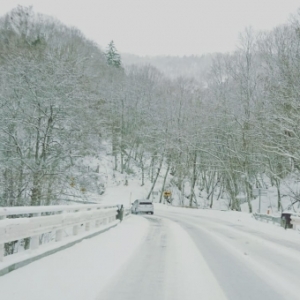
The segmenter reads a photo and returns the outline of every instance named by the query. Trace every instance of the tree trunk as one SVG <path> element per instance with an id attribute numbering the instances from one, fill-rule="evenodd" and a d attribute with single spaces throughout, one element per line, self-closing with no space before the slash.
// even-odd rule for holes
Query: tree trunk
<path id="1" fill-rule="evenodd" d="M 278 211 L 282 211 L 281 197 L 280 186 L 280 180 L 276 178 L 277 179 L 274 179 L 277 190 L 277 209 Z"/>
<path id="2" fill-rule="evenodd" d="M 141 161 L 141 165 L 142 177 L 142 181 L 141 186 L 144 186 L 144 164 L 142 160 Z"/>
<path id="3" fill-rule="evenodd" d="M 219 192 L 217 198 L 217 202 L 219 200 L 222 194 L 224 187 L 223 179 L 220 180 L 220 185 Z"/>
<path id="4" fill-rule="evenodd" d="M 33 186 L 31 192 L 32 190 L 31 199 L 31 206 L 36 206 L 40 205 L 41 197 L 41 193 L 40 178 L 39 173 L 35 173 L 33 176 Z"/>
<path id="5" fill-rule="evenodd" d="M 161 192 L 160 196 L 159 203 L 162 203 L 162 197 L 164 192 L 165 186 L 166 181 L 168 173 L 169 173 L 170 166 L 170 162 L 167 167 L 167 168 L 164 178 Z"/>
<path id="6" fill-rule="evenodd" d="M 249 213 L 252 213 L 252 209 L 251 198 L 251 193 L 248 181 L 247 180 L 246 178 L 245 181 L 246 193 L 248 205 L 249 211 Z"/>
<path id="7" fill-rule="evenodd" d="M 197 153 L 198 152 L 194 151 L 193 168 L 192 179 L 191 184 L 190 197 L 189 202 L 189 206 L 192 207 L 193 200 L 194 194 L 194 189 L 196 181 L 196 167 L 197 157 Z"/>
<path id="8" fill-rule="evenodd" d="M 155 160 L 155 156 L 153 155 L 151 159 L 150 174 L 150 182 L 153 183 L 154 179 L 154 172 Z"/>
<path id="9" fill-rule="evenodd" d="M 240 211 L 240 207 L 238 199 L 236 197 L 236 184 L 233 182 L 232 184 L 235 186 L 231 186 L 231 183 L 229 177 L 226 181 L 226 188 L 230 196 L 230 200 L 231 205 L 230 206 L 231 210 L 233 210 Z"/>
<path id="10" fill-rule="evenodd" d="M 23 161 L 22 163 L 19 170 L 18 186 L 17 203 L 18 206 L 25 205 L 25 203 L 21 203 L 24 201 L 22 201 L 23 189 Z"/>
<path id="11" fill-rule="evenodd" d="M 121 170 L 121 174 L 123 174 L 124 170 L 124 158 L 122 149 L 122 145 L 121 148 L 120 154 L 121 158 L 120 164 Z"/>
<path id="12" fill-rule="evenodd" d="M 151 194 L 155 186 L 157 180 L 160 173 L 161 167 L 163 162 L 164 156 L 165 155 L 163 155 L 160 161 L 160 163 L 157 171 L 156 176 L 154 179 L 152 186 L 146 199 L 150 199 Z"/>

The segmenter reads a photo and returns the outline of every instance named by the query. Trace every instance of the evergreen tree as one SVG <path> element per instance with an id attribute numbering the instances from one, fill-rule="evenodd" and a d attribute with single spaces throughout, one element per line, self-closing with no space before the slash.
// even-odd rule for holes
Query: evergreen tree
<path id="1" fill-rule="evenodd" d="M 117 51 L 116 47 L 115 46 L 113 41 L 111 41 L 108 46 L 107 49 L 107 51 L 105 52 L 108 65 L 113 66 L 117 68 L 120 68 L 121 66 L 121 57 Z"/>

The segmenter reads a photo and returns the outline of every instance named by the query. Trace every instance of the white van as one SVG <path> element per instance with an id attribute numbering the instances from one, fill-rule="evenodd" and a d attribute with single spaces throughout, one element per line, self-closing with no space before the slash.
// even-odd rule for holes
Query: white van
<path id="1" fill-rule="evenodd" d="M 153 214 L 154 212 L 154 207 L 152 202 L 146 199 L 139 199 L 134 201 L 131 208 L 131 212 L 134 214 L 138 214 L 142 213 Z"/>

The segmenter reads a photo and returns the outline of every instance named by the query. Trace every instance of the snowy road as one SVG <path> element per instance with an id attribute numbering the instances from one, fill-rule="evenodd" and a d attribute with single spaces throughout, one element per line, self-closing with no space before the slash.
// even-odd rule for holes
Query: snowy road
<path id="1" fill-rule="evenodd" d="M 221 289 L 189 235 L 175 222 L 155 216 L 146 217 L 150 224 L 150 228 L 147 236 L 143 244 L 136 252 L 128 263 L 118 275 L 99 295 L 98 300 L 151 300 L 161 300 L 202 299 L 213 300 L 217 299 L 221 300 L 226 299 Z"/>
<path id="2" fill-rule="evenodd" d="M 166 274 L 167 254 L 166 249 L 168 242 L 168 235 L 167 230 L 161 219 L 153 218 L 149 220 L 151 227 L 144 243 L 127 266 L 123 270 L 115 281 L 100 295 L 99 299 L 133 299 L 164 299 L 164 289 Z"/>
<path id="3" fill-rule="evenodd" d="M 226 221 L 215 218 L 194 216 L 189 214 L 161 211 L 157 210 L 155 216 L 144 216 L 150 222 L 150 229 L 146 241 L 115 279 L 99 296 L 98 300 L 156 299 L 209 299 L 252 300 L 262 299 L 266 300 L 299 299 L 300 291 L 299 279 L 300 275 L 300 242 L 283 241 L 279 238 L 242 225 L 236 225 Z"/>
<path id="4" fill-rule="evenodd" d="M 200 299 L 211 300 L 265 300 L 300 299 L 300 235 L 295 231 L 285 230 L 280 227 L 255 221 L 247 214 L 206 210 L 196 210 L 156 205 L 154 216 L 131 216 L 123 221 L 120 225 L 96 237 L 84 241 L 72 247 L 29 264 L 0 278 L 0 299 L 7 300 L 121 300 L 196 300 Z"/>

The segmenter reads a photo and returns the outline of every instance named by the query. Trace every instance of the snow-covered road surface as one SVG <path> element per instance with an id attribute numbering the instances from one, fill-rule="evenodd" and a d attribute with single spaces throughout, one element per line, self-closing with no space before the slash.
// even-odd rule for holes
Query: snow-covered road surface
<path id="1" fill-rule="evenodd" d="M 196 300 L 201 299 L 210 300 L 259 300 L 300 299 L 300 235 L 293 231 L 285 231 L 281 228 L 252 220 L 250 215 L 228 212 L 182 209 L 157 205 L 154 216 L 131 216 L 117 227 L 94 238 L 86 240 L 72 247 L 49 256 L 8 274 L 0 278 L 0 300 L 7 300 L 121 300 Z"/>
<path id="2" fill-rule="evenodd" d="M 204 299 L 255 300 L 260 299 L 269 300 L 300 299 L 300 247 L 299 238 L 292 241 L 282 239 L 275 233 L 270 235 L 262 223 L 262 230 L 258 230 L 250 224 L 243 225 L 212 217 L 198 216 L 188 211 L 183 210 L 180 212 L 156 209 L 156 216 L 144 216 L 150 223 L 150 230 L 145 242 L 115 279 L 99 295 L 98 300 L 108 300 L 167 299 Z"/>
<path id="3" fill-rule="evenodd" d="M 150 229 L 145 241 L 128 263 L 106 289 L 99 294 L 98 300 L 158 300 L 204 299 L 211 300 L 217 299 L 221 300 L 226 299 L 221 289 L 196 246 L 186 232 L 181 227 L 172 221 L 154 216 L 146 217 L 150 224 Z"/>
<path id="4" fill-rule="evenodd" d="M 280 239 L 274 235 L 267 234 L 262 231 L 254 230 L 246 226 L 232 223 L 219 219 L 169 211 L 158 211 L 157 215 L 177 222 L 190 236 L 196 245 L 228 299 L 232 300 L 265 299 L 263 300 L 288 299 L 300 299 L 300 287 L 299 283 L 300 273 L 300 249 L 299 236 L 294 242 Z"/>

